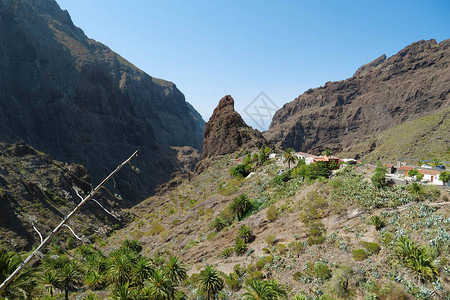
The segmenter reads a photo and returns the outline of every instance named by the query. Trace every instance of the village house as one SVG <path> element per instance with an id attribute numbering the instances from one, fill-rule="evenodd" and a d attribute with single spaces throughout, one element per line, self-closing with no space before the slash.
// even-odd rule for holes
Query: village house
<path id="1" fill-rule="evenodd" d="M 307 166 L 308 165 L 314 162 L 314 158 L 319 157 L 308 153 L 300 152 L 296 152 L 294 155 L 299 159 L 304 159 Z"/>
<path id="2" fill-rule="evenodd" d="M 396 171 L 396 167 L 395 169 L 394 164 L 386 164 L 382 166 L 385 167 L 386 167 L 387 171 L 388 174 L 392 174 Z"/>
<path id="3" fill-rule="evenodd" d="M 437 185 L 444 185 L 444 182 L 440 180 L 439 179 L 440 172 L 439 171 L 431 170 L 426 169 L 428 170 L 419 169 L 418 172 L 424 176 L 422 180 L 428 181 L 430 184 Z"/>
<path id="4" fill-rule="evenodd" d="M 398 168 L 397 169 L 397 175 L 402 175 L 406 177 L 407 175 L 408 177 L 408 172 L 413 169 L 415 169 L 415 167 L 409 166 L 402 166 Z"/>
<path id="5" fill-rule="evenodd" d="M 314 157 L 313 159 L 314 163 L 321 161 L 327 163 L 325 164 L 330 165 L 332 163 L 336 163 L 334 164 L 339 165 L 339 158 L 338 158 L 331 156 L 324 156 L 322 157 Z"/>

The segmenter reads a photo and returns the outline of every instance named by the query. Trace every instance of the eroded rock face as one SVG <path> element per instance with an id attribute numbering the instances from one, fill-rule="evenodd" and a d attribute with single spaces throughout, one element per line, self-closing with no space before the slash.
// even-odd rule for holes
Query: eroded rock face
<path id="1" fill-rule="evenodd" d="M 140 148 L 140 155 L 134 162 L 141 171 L 138 175 L 130 170 L 121 172 L 117 187 L 133 201 L 143 199 L 152 193 L 155 186 L 170 179 L 170 174 L 177 170 L 171 156 L 170 146 L 182 147 L 187 146 L 202 150 L 204 122 L 199 114 L 185 100 L 184 96 L 173 83 L 149 76 L 102 44 L 86 37 L 81 29 L 73 24 L 67 11 L 62 11 L 54 0 L 0 0 L 0 97 L 0 140 L 13 143 L 20 139 L 58 160 L 83 164 L 89 169 L 94 179 L 99 181 L 135 150 Z"/>
<path id="2" fill-rule="evenodd" d="M 213 114 L 205 126 L 202 159 L 231 153 L 238 151 L 244 148 L 248 149 L 259 148 L 267 144 L 267 142 L 259 131 L 247 125 L 239 114 L 234 109 L 234 100 L 229 94 L 221 99 Z"/>
<path id="3" fill-rule="evenodd" d="M 416 42 L 408 46 L 395 55 L 387 59 L 384 55 L 358 69 L 354 76 L 346 80 L 335 82 L 327 82 L 324 86 L 309 90 L 293 101 L 284 105 L 274 116 L 269 130 L 263 134 L 265 138 L 284 148 L 291 147 L 297 150 L 308 151 L 312 153 L 318 153 L 327 148 L 337 151 L 345 150 L 357 143 L 375 134 L 392 127 L 436 112 L 443 108 L 448 107 L 450 102 L 450 39 L 438 43 L 434 40 Z"/>

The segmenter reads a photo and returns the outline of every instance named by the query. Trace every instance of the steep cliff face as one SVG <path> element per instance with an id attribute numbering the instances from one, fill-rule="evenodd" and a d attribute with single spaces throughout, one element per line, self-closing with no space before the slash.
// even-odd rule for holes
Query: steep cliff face
<path id="1" fill-rule="evenodd" d="M 238 151 L 243 148 L 259 148 L 267 143 L 261 133 L 247 125 L 239 114 L 234 109 L 234 100 L 229 94 L 221 99 L 219 103 L 205 127 L 202 159 L 231 153 Z"/>
<path id="2" fill-rule="evenodd" d="M 199 114 L 185 100 L 184 96 L 173 83 L 152 77 L 137 68 L 104 45 L 86 37 L 81 29 L 74 26 L 67 11 L 62 11 L 54 0 L 0 0 L 0 99 L 0 140 L 10 142 L 22 139 L 32 146 L 49 154 L 55 159 L 80 163 L 86 166 L 98 180 L 137 148 L 142 151 L 136 162 L 141 174 L 126 173 L 118 183 L 119 190 L 135 200 L 148 196 L 156 185 L 169 179 L 170 173 L 176 170 L 176 164 L 171 162 L 169 146 L 190 146 L 201 151 L 204 123 Z"/>
<path id="3" fill-rule="evenodd" d="M 291 147 L 300 150 L 316 153 L 328 148 L 338 151 L 350 149 L 353 145 L 389 128 L 439 111 L 450 105 L 450 39 L 438 43 L 434 40 L 416 42 L 408 46 L 395 55 L 387 59 L 384 55 L 358 69 L 354 76 L 346 80 L 335 82 L 327 82 L 324 86 L 307 91 L 292 102 L 286 104 L 274 115 L 270 128 L 264 135 L 269 140 L 284 148 Z"/>

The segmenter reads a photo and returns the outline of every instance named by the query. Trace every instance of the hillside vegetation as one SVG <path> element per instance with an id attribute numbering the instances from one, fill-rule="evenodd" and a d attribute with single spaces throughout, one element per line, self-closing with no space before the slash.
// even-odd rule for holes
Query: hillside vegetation
<path id="1" fill-rule="evenodd" d="M 436 160 L 444 162 L 450 162 L 450 108 L 446 108 L 440 112 L 412 121 L 397 126 L 384 131 L 365 141 L 357 144 L 349 150 L 339 154 L 341 157 L 358 157 L 363 161 L 378 162 L 376 161 L 393 162 L 406 158 L 412 160 Z"/>
<path id="2" fill-rule="evenodd" d="M 112 297 L 119 299 L 119 292 L 137 299 L 205 298 L 236 299 L 350 299 L 445 299 L 448 294 L 450 223 L 447 193 L 432 187 L 415 186 L 388 186 L 376 187 L 369 179 L 373 167 L 351 166 L 339 171 L 331 178 L 326 178 L 330 172 L 320 167 L 308 167 L 300 164 L 287 173 L 287 164 L 274 160 L 263 162 L 256 156 L 240 153 L 207 160 L 203 172 L 169 191 L 148 199 L 130 211 L 137 216 L 135 220 L 103 241 L 87 248 L 83 246 L 69 252 L 80 278 L 67 291 L 72 291 L 71 297 L 94 294 L 101 298 Z M 41 275 L 34 275 L 38 286 L 31 292 L 35 295 L 49 295 Z M 239 177 L 235 171 L 239 165 L 247 164 L 253 172 L 248 178 Z M 170 296 L 153 297 L 155 281 L 166 287 Z M 171 263 L 182 269 L 179 279 L 170 280 Z M 49 252 L 46 259 L 66 260 L 64 252 Z M 56 283 L 52 291 L 56 297 L 62 296 L 65 289 Z M 51 272 L 45 263 L 34 269 L 39 273 Z M 91 283 L 94 278 L 101 281 L 97 284 Z M 260 297 L 265 290 L 270 296 Z"/>

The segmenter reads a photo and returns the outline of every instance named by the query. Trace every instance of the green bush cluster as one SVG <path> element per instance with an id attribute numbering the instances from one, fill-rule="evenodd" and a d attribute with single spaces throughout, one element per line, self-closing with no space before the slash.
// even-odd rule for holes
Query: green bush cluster
<path id="1" fill-rule="evenodd" d="M 404 264 L 411 268 L 422 280 L 432 280 L 438 275 L 438 271 L 437 267 L 433 264 L 432 259 L 425 248 L 422 246 L 418 245 L 405 236 L 401 236 L 397 241 L 395 250 L 398 256 Z"/>
<path id="2" fill-rule="evenodd" d="M 364 260 L 368 258 L 368 255 L 364 249 L 355 249 L 357 250 L 353 250 L 352 253 L 353 259 L 356 261 L 360 261 Z"/>

